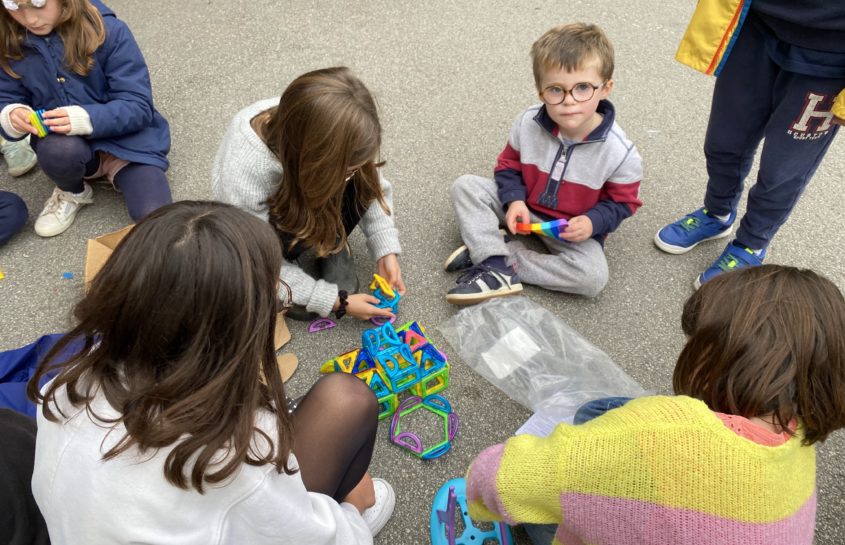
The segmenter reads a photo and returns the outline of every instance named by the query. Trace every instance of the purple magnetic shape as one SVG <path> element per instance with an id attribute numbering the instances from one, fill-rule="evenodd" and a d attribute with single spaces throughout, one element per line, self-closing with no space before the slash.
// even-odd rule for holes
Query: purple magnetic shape
<path id="1" fill-rule="evenodd" d="M 457 498 L 455 493 L 454 486 L 450 486 L 448 496 L 446 510 L 436 510 L 438 520 L 445 525 L 447 543 L 451 545 L 455 545 L 456 540 L 455 531 L 455 514 L 457 503 Z"/>
<path id="2" fill-rule="evenodd" d="M 459 424 L 457 413 L 451 412 L 448 417 L 449 433 L 449 441 L 452 441 L 456 435 L 458 427 L 458 422 Z"/>
<path id="3" fill-rule="evenodd" d="M 308 327 L 308 333 L 314 333 L 329 329 L 337 326 L 336 322 L 328 318 L 318 318 L 310 323 Z"/>
<path id="4" fill-rule="evenodd" d="M 370 318 L 370 322 L 375 326 L 379 327 L 387 323 L 393 324 L 396 319 L 395 315 L 389 318 L 382 316 L 377 316 Z"/>
<path id="5" fill-rule="evenodd" d="M 423 453 L 422 443 L 418 436 L 410 432 L 403 432 L 396 436 L 396 429 L 400 419 L 401 413 L 405 410 L 422 404 L 423 400 L 418 396 L 410 396 L 403 401 L 396 410 L 391 423 L 389 436 L 391 441 L 395 444 L 408 449 L 419 454 Z M 404 441 L 406 438 L 412 440 L 416 446 L 414 446 Z"/>
<path id="6" fill-rule="evenodd" d="M 414 452 L 417 454 L 422 454 L 423 450 L 422 441 L 417 435 L 410 432 L 403 432 L 398 435 L 393 437 L 392 441 L 396 444 Z"/>

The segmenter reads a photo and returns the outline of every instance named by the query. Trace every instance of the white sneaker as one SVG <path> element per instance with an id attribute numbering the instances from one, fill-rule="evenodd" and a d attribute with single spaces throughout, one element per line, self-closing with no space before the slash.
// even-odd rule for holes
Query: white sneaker
<path id="1" fill-rule="evenodd" d="M 28 138 L 18 141 L 7 141 L 4 139 L 0 139 L 0 153 L 2 153 L 7 164 L 9 174 L 14 177 L 20 176 L 26 173 L 36 165 L 37 159 L 35 152 L 31 149 Z"/>
<path id="2" fill-rule="evenodd" d="M 93 203 L 93 189 L 85 182 L 83 193 L 75 194 L 63 191 L 57 187 L 34 223 L 35 233 L 43 237 L 52 237 L 60 234 L 69 228 L 73 222 L 80 208 L 84 205 Z"/>
<path id="3" fill-rule="evenodd" d="M 372 478 L 375 494 L 375 504 L 371 507 L 365 510 L 362 515 L 374 538 L 386 524 L 390 518 L 394 510 L 395 504 L 395 492 L 388 482 L 379 478 Z"/>

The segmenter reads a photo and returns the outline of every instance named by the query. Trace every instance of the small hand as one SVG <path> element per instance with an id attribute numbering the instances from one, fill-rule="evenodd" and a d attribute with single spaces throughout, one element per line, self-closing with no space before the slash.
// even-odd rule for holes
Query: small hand
<path id="1" fill-rule="evenodd" d="M 833 123 L 837 125 L 840 125 L 845 126 L 845 119 L 841 118 L 842 117 L 833 116 Z"/>
<path id="2" fill-rule="evenodd" d="M 373 482 L 369 472 L 366 472 L 361 480 L 348 494 L 342 501 L 354 505 L 362 514 L 367 509 L 375 504 L 375 494 Z"/>
<path id="3" fill-rule="evenodd" d="M 400 296 L 405 295 L 406 289 L 399 264 L 397 254 L 388 254 L 379 259 L 377 263 L 377 273 L 384 278 L 393 289 L 397 291 Z"/>
<path id="4" fill-rule="evenodd" d="M 505 220 L 507 228 L 510 233 L 515 235 L 518 234 L 516 230 L 516 223 L 526 223 L 530 222 L 530 214 L 525 202 L 526 201 L 513 201 L 508 204 Z"/>
<path id="5" fill-rule="evenodd" d="M 572 217 L 568 221 L 568 225 L 561 235 L 561 238 L 570 242 L 581 242 L 590 238 L 593 233 L 593 225 L 591 219 L 585 215 Z"/>
<path id="6" fill-rule="evenodd" d="M 32 112 L 33 111 L 27 108 L 20 107 L 13 109 L 10 113 L 10 121 L 13 128 L 20 132 L 29 133 L 35 135 L 39 134 L 38 133 L 37 129 L 31 125 L 29 117 Z"/>
<path id="7" fill-rule="evenodd" d="M 347 299 L 346 313 L 351 316 L 364 320 L 379 316 L 390 318 L 395 316 L 389 309 L 383 309 L 376 306 L 379 302 L 377 298 L 368 294 L 350 294 Z M 340 302 L 336 302 L 335 309 L 336 311 Z"/>
<path id="8" fill-rule="evenodd" d="M 67 111 L 63 108 L 58 108 L 43 113 L 44 124 L 49 127 L 52 132 L 60 134 L 68 134 L 71 130 L 71 123 Z"/>

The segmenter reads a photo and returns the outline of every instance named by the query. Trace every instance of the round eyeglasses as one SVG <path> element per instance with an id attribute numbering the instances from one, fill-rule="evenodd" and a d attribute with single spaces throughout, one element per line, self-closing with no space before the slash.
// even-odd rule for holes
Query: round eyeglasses
<path id="1" fill-rule="evenodd" d="M 588 82 L 584 82 L 578 83 L 568 90 L 560 85 L 551 85 L 542 90 L 540 94 L 544 102 L 549 105 L 556 105 L 562 103 L 569 93 L 576 102 L 585 102 L 592 99 L 596 90 L 603 88 L 607 84 L 607 80 L 598 86 Z"/>

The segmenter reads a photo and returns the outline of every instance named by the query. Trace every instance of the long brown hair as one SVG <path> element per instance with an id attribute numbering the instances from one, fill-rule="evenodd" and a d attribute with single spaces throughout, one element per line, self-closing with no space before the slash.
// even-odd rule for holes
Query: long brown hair
<path id="1" fill-rule="evenodd" d="M 283 176 L 278 189 L 268 200 L 271 222 L 280 232 L 292 235 L 291 246 L 300 243 L 313 248 L 320 257 L 338 251 L 345 246 L 346 236 L 341 217 L 342 199 L 351 170 L 357 168 L 349 183 L 354 183 L 359 207 L 364 210 L 375 201 L 389 214 L 379 182 L 378 168 L 384 164 L 376 162 L 381 142 L 381 127 L 373 97 L 363 83 L 344 66 L 311 71 L 298 77 L 285 89 L 278 106 L 268 111 L 268 119 L 258 133 L 283 165 Z"/>
<path id="2" fill-rule="evenodd" d="M 674 392 L 703 400 L 712 410 L 749 418 L 771 415 L 780 429 L 787 430 L 792 418 L 800 419 L 806 445 L 824 440 L 832 431 L 845 427 L 845 300 L 839 289 L 830 281 L 811 271 L 776 265 L 766 265 L 727 273 L 705 283 L 684 305 L 682 327 L 688 339 L 677 361 L 673 378 Z"/>
<path id="3" fill-rule="evenodd" d="M 94 65 L 94 52 L 105 42 L 106 32 L 102 16 L 96 7 L 87 0 L 57 0 L 61 5 L 61 14 L 56 29 L 62 41 L 65 52 L 64 62 L 68 69 L 82 76 L 86 76 Z M 0 9 L 0 61 L 0 65 L 6 74 L 17 79 L 21 77 L 11 69 L 10 61 L 23 59 L 22 45 L 28 31 L 11 17 L 6 9 Z"/>
<path id="4" fill-rule="evenodd" d="M 106 461 L 134 448 L 142 452 L 175 445 L 165 460 L 164 477 L 175 486 L 203 491 L 203 483 L 219 483 L 237 471 L 242 464 L 274 464 L 278 471 L 293 472 L 286 464 L 292 443 L 292 429 L 273 346 L 276 313 L 278 273 L 283 257 L 275 234 L 268 224 L 234 207 L 218 203 L 182 201 L 160 208 L 138 223 L 120 244 L 90 286 L 90 290 L 73 311 L 79 323 L 57 344 L 40 364 L 26 391 L 32 400 L 42 403 L 43 416 L 54 423 L 66 417 L 55 397 L 64 388 L 73 407 L 84 407 L 93 418 L 109 424 L 124 424 L 127 434 L 103 456 Z M 277 441 L 256 428 L 256 413 L 262 409 L 275 414 Z M 121 415 L 113 420 L 96 414 L 92 403 L 99 394 Z M 72 338 L 84 340 L 84 350 L 65 362 L 55 360 Z M 38 380 L 55 369 L 60 372 L 41 395 L 38 390 Z M 226 455 L 224 463 L 211 469 L 211 463 L 222 450 Z"/>

